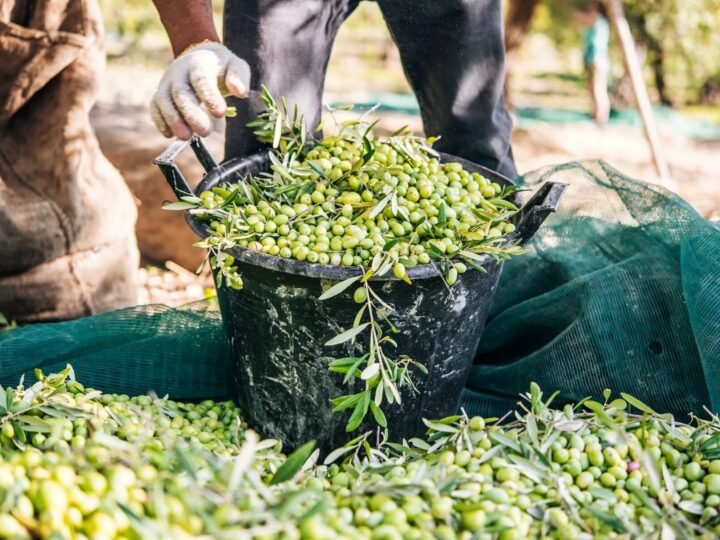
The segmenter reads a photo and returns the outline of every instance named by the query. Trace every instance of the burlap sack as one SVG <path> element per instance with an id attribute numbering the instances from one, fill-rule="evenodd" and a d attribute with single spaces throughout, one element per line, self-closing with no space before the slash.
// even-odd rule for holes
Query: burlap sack
<path id="1" fill-rule="evenodd" d="M 97 82 L 104 68 L 101 15 L 96 0 L 3 0 L 0 4 L 0 311 L 10 318 L 21 321 L 49 320 L 73 318 L 131 304 L 135 302 L 135 274 L 138 258 L 134 235 L 136 209 L 130 193 L 118 172 L 102 155 L 89 123 L 88 113 L 95 100 Z"/>

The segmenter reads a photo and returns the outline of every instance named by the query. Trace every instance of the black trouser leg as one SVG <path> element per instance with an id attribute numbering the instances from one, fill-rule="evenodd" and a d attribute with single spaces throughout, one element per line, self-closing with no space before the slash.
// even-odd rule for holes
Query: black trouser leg
<path id="1" fill-rule="evenodd" d="M 503 102 L 504 52 L 501 0 L 378 0 L 385 19 L 398 47 L 405 72 L 418 98 L 426 134 L 442 136 L 434 148 L 478 163 L 513 178 L 516 174 L 510 143 L 512 124 Z"/>
<path id="2" fill-rule="evenodd" d="M 321 103 L 326 70 L 333 42 L 341 24 L 357 5 L 358 0 L 226 0 L 224 19 L 224 38 L 226 46 L 251 66 L 251 89 L 258 90 L 261 83 L 266 85 L 274 97 L 285 97 L 291 110 L 296 103 L 310 128 L 317 126 L 321 116 Z M 260 149 L 261 145 L 245 125 L 263 110 L 259 102 L 252 100 L 232 100 L 238 110 L 238 116 L 227 121 L 225 150 L 226 158 L 250 154 Z"/>

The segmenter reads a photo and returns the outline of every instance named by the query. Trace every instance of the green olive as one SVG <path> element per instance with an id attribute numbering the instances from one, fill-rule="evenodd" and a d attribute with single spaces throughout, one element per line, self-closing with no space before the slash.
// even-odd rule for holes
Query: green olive
<path id="1" fill-rule="evenodd" d="M 359 304 L 362 304 L 366 302 L 367 298 L 367 291 L 365 287 L 360 287 L 355 290 L 353 297 L 355 302 Z"/>

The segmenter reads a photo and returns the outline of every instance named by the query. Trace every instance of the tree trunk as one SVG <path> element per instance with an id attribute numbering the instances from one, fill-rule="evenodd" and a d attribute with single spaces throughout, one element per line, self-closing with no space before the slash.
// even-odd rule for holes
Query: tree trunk
<path id="1" fill-rule="evenodd" d="M 505 28 L 506 70 L 506 77 L 504 90 L 506 103 L 508 107 L 512 107 L 511 90 L 511 79 L 512 65 L 515 54 L 522 44 L 530 29 L 535 11 L 541 0 L 509 0 L 506 17 Z"/>
<path id="2" fill-rule="evenodd" d="M 667 87 L 665 79 L 664 66 L 664 62 L 665 52 L 663 44 L 653 39 L 648 40 L 648 49 L 650 60 L 650 64 L 653 72 L 655 85 L 661 105 L 672 107 L 673 103 L 667 92 Z"/>
<path id="3" fill-rule="evenodd" d="M 661 104 L 672 107 L 672 101 L 667 92 L 667 88 L 664 71 L 665 49 L 664 45 L 650 34 L 646 27 L 646 19 L 643 14 L 637 18 L 634 25 L 637 29 L 638 37 L 638 44 L 644 46 L 646 53 L 646 58 L 652 70 L 655 87 Z"/>

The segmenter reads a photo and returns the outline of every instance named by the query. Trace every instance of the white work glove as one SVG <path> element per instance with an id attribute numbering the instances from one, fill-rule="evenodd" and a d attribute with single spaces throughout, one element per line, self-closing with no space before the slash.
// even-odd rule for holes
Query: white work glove
<path id="1" fill-rule="evenodd" d="M 174 136 L 187 141 L 193 133 L 203 136 L 209 135 L 218 119 L 225 117 L 226 103 L 223 95 L 234 95 L 241 98 L 247 97 L 250 81 L 250 69 L 247 63 L 235 55 L 222 44 L 209 42 L 193 46 L 180 55 L 169 65 L 162 78 L 151 103 L 150 110 L 153 121 L 166 138 Z"/>

